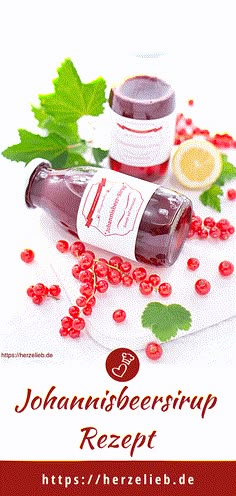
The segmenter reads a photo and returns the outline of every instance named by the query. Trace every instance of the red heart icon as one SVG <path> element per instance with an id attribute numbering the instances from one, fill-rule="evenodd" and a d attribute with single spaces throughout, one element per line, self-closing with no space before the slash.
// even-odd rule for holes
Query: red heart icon
<path id="1" fill-rule="evenodd" d="M 123 364 L 121 364 L 117 367 L 112 368 L 112 372 L 115 376 L 120 377 L 120 378 L 124 376 L 124 375 L 127 370 L 127 365 L 122 363 Z"/>

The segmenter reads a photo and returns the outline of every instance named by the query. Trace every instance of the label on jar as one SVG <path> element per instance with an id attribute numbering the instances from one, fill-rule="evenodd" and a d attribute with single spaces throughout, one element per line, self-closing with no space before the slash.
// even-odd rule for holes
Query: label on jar
<path id="1" fill-rule="evenodd" d="M 111 110 L 111 117 L 112 121 L 111 130 L 111 144 L 109 153 L 111 157 L 117 161 L 131 166 L 144 167 L 161 164 L 169 159 L 174 141 L 175 129 L 176 113 L 174 112 L 162 118 L 150 120 L 139 120 L 123 117 Z"/>
<path id="2" fill-rule="evenodd" d="M 141 180 L 127 175 L 103 168 L 98 170 L 86 187 L 79 208 L 77 218 L 77 230 L 79 238 L 83 241 L 108 251 L 113 252 L 122 256 L 135 260 L 135 245 L 140 222 L 145 209 L 149 200 L 158 187 L 156 184 Z"/>

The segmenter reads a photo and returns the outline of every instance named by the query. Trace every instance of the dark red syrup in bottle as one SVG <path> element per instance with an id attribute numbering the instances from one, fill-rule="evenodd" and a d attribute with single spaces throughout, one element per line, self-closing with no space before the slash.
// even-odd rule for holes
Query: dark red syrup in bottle
<path id="1" fill-rule="evenodd" d="M 111 110 L 112 123 L 111 130 L 111 143 L 109 155 L 109 164 L 111 169 L 149 181 L 156 181 L 163 177 L 167 171 L 171 152 L 174 141 L 175 129 L 175 93 L 172 87 L 168 83 L 161 79 L 154 77 L 143 75 L 139 75 L 127 79 L 119 86 L 111 89 L 109 99 L 109 103 Z"/>

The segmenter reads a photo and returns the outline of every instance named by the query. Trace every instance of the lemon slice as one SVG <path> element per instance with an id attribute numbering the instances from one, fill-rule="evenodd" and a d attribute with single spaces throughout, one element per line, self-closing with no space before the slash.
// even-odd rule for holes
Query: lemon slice
<path id="1" fill-rule="evenodd" d="M 172 169 L 175 176 L 181 184 L 190 189 L 203 189 L 211 185 L 220 175 L 222 168 L 222 156 L 219 150 L 212 144 L 203 138 L 194 138 L 183 142 L 179 145 L 172 158 Z"/>

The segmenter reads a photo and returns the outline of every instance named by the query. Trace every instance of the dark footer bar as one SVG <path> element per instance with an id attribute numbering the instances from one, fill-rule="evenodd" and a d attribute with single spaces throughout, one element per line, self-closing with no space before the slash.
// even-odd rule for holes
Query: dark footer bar
<path id="1" fill-rule="evenodd" d="M 95 496 L 99 495 L 114 496 L 153 496 L 236 496 L 236 463 L 232 461 L 0 461 L 0 496 L 51 496 L 78 495 Z"/>

